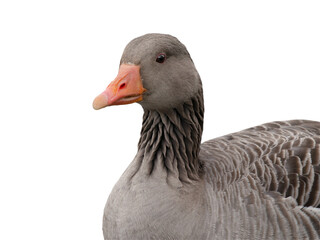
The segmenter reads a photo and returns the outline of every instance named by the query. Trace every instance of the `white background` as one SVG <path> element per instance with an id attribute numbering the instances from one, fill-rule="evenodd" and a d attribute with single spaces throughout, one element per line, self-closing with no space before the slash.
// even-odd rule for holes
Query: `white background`
<path id="1" fill-rule="evenodd" d="M 149 32 L 169 33 L 179 38 L 187 47 L 202 78 L 204 88 L 206 111 L 203 141 L 205 140 L 266 122 L 299 118 L 320 120 L 320 1 L 165 1 L 74 1 L 70 0 L 40 1 L 23 1 L 5 0 L 0 3 L 0 160 L 0 239 L 6 240 L 17 239 L 49 240 L 66 239 L 103 239 L 101 231 L 103 208 L 111 189 L 136 153 L 143 111 L 138 104 L 108 108 L 95 112 L 91 106 L 93 100 L 117 74 L 119 61 L 124 47 L 133 38 Z"/>

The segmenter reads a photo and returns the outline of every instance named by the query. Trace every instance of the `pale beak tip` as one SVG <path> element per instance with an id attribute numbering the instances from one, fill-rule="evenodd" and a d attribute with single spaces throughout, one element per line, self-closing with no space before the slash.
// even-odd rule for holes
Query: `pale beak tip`
<path id="1" fill-rule="evenodd" d="M 95 103 L 94 101 L 92 105 L 92 106 L 94 110 L 99 110 L 101 108 L 99 107 L 95 104 Z"/>
<path id="2" fill-rule="evenodd" d="M 94 100 L 92 104 L 93 109 L 95 110 L 99 110 L 100 108 L 97 104 L 95 100 Z"/>
<path id="3" fill-rule="evenodd" d="M 92 104 L 92 107 L 96 110 L 98 110 L 107 106 L 108 106 L 108 99 L 106 95 L 107 94 L 101 93 L 103 94 L 98 95 L 94 100 Z"/>

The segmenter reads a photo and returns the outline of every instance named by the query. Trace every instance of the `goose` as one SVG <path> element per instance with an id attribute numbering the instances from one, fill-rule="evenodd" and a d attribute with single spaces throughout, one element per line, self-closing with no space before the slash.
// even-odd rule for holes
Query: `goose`
<path id="1" fill-rule="evenodd" d="M 93 108 L 97 110 L 109 106 L 135 103 L 139 103 L 144 110 L 141 134 L 136 155 L 116 184 L 108 198 L 103 215 L 103 231 L 104 239 L 211 239 L 320 239 L 320 122 L 304 120 L 279 121 L 268 123 L 207 141 L 201 144 L 204 110 L 203 92 L 200 77 L 186 48 L 176 37 L 164 34 L 147 34 L 134 39 L 125 47 L 120 63 L 118 75 L 103 92 L 94 99 Z"/>

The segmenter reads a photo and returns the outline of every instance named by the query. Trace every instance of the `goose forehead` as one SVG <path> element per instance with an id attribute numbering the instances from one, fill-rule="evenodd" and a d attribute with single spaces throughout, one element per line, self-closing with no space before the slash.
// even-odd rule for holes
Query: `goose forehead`
<path id="1" fill-rule="evenodd" d="M 163 52 L 169 54 L 174 55 L 179 54 L 188 55 L 187 49 L 185 47 L 178 39 L 169 35 L 155 34 L 149 34 L 137 38 L 131 41 L 126 47 L 123 54 L 122 58 L 122 62 L 137 62 L 142 58 L 148 56 L 152 56 Z"/>

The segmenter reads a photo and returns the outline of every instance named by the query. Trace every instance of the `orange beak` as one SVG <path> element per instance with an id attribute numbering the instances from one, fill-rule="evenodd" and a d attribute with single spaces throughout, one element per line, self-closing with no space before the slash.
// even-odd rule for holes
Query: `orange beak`
<path id="1" fill-rule="evenodd" d="M 121 64 L 118 74 L 114 81 L 111 82 L 106 89 L 106 90 L 96 97 L 93 102 L 93 108 L 96 110 L 109 106 L 115 105 L 119 105 L 128 104 L 141 101 L 143 98 L 143 93 L 147 90 L 143 88 L 143 87 L 140 75 L 140 66 L 135 65 Z"/>

